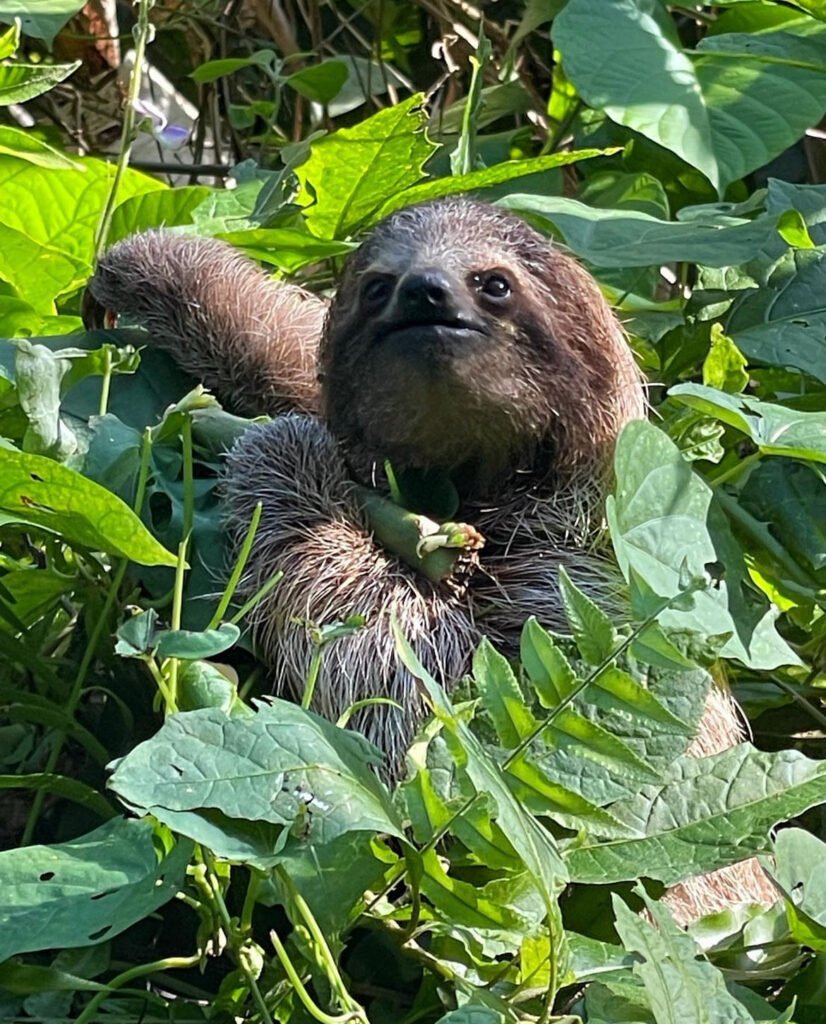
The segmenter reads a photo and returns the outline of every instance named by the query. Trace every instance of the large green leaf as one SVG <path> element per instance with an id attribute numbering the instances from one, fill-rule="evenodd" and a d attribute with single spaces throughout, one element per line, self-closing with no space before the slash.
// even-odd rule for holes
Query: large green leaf
<path id="1" fill-rule="evenodd" d="M 738 498 L 740 505 L 758 520 L 769 524 L 776 539 L 816 571 L 826 567 L 826 486 L 822 470 L 788 459 L 773 459 L 762 462 L 750 475 Z"/>
<path id="2" fill-rule="evenodd" d="M 652 593 L 664 599 L 678 598 L 687 576 L 696 578 L 710 571 L 718 578 L 707 589 L 693 594 L 690 608 L 673 607 L 661 613 L 658 620 L 666 627 L 726 638 L 721 653 L 757 669 L 799 663 L 799 659 L 773 627 L 777 612 L 748 587 L 748 575 L 742 552 L 710 488 L 692 470 L 675 445 L 661 430 L 643 420 L 627 424 L 618 441 L 615 459 L 617 486 L 606 507 L 615 551 L 624 576 L 637 588 L 634 577 L 643 580 Z"/>
<path id="3" fill-rule="evenodd" d="M 705 415 L 716 418 L 747 435 L 761 451 L 767 454 L 789 456 L 817 462 L 826 462 L 826 413 L 799 411 L 739 394 L 728 394 L 709 387 L 689 383 L 675 386 L 669 393 L 673 398 Z"/>
<path id="4" fill-rule="evenodd" d="M 506 197 L 501 204 L 549 229 L 556 228 L 576 254 L 595 266 L 615 268 L 643 266 L 673 262 L 693 262 L 712 267 L 734 266 L 751 260 L 756 252 L 777 241 L 777 215 L 765 215 L 749 221 L 709 214 L 683 222 L 667 221 L 633 209 L 600 209 L 566 197 L 514 194 Z"/>
<path id="5" fill-rule="evenodd" d="M 48 458 L 0 447 L 0 521 L 35 525 L 60 535 L 67 541 L 126 558 L 144 565 L 176 565 L 176 559 L 147 530 L 132 510 L 114 494 L 76 472 L 58 464 Z"/>
<path id="6" fill-rule="evenodd" d="M 82 0 L 0 0 L 0 23 L 8 23 L 19 17 L 23 31 L 28 35 L 44 39 L 50 47 L 54 38 L 62 27 L 84 6 Z"/>
<path id="7" fill-rule="evenodd" d="M 80 169 L 80 165 L 63 153 L 22 129 L 8 126 L 0 126 L 0 154 L 14 156 L 42 167 L 48 167 L 54 169 Z"/>
<path id="8" fill-rule="evenodd" d="M 0 853 L 0 921 L 0 962 L 16 954 L 34 950 L 89 946 L 114 937 L 173 898 L 184 881 L 185 871 L 193 846 L 182 840 L 162 854 L 152 824 L 146 820 L 137 821 L 118 818 L 73 841 L 51 846 L 31 846 Z"/>
<path id="9" fill-rule="evenodd" d="M 566 73 L 589 105 L 604 110 L 613 120 L 645 135 L 703 172 L 719 191 L 788 148 L 811 125 L 817 123 L 826 108 L 826 77 L 822 57 L 823 26 L 789 24 L 784 31 L 744 36 L 737 34 L 708 36 L 694 55 L 684 51 L 667 10 L 654 0 L 570 0 L 554 23 L 554 41 L 561 51 Z"/>
<path id="10" fill-rule="evenodd" d="M 37 166 L 27 161 L 0 155 L 0 189 L 4 200 L 0 207 L 0 223 L 21 233 L 38 245 L 63 254 L 90 273 L 94 258 L 94 236 L 115 172 L 115 167 L 103 161 L 88 159 L 84 161 L 82 169 L 55 170 Z M 160 183 L 128 168 L 121 181 L 118 195 L 121 202 L 134 195 L 165 188 Z M 31 300 L 24 290 L 21 297 Z"/>
<path id="11" fill-rule="evenodd" d="M 155 736 L 136 747 L 119 762 L 109 784 L 127 805 L 149 812 L 175 829 L 204 842 L 204 821 L 210 822 L 210 847 L 223 856 L 238 857 L 238 837 L 234 830 L 224 839 L 220 818 L 239 819 L 241 826 L 272 825 L 271 837 L 291 828 L 313 843 L 324 844 L 349 831 L 376 831 L 402 835 L 388 794 L 368 765 L 376 760 L 375 750 L 360 736 L 341 729 L 290 702 L 275 700 L 259 704 L 255 717 L 235 718 L 215 707 L 170 716 Z"/>
<path id="12" fill-rule="evenodd" d="M 750 744 L 744 743 L 708 758 L 683 758 L 674 765 L 670 778 L 663 786 L 644 786 L 637 796 L 615 803 L 610 809 L 622 822 L 638 831 L 638 838 L 601 841 L 592 838 L 572 847 L 565 857 L 572 879 L 597 885 L 647 876 L 671 886 L 688 876 L 712 870 L 770 850 L 769 830 L 780 821 L 800 814 L 811 807 L 826 802 L 826 765 L 792 750 L 770 753 L 755 750 Z"/>
<path id="13" fill-rule="evenodd" d="M 583 149 L 530 158 L 525 160 L 510 160 L 463 174 L 438 178 L 415 185 L 389 198 L 372 220 L 378 220 L 399 208 L 432 199 L 484 189 L 533 174 L 548 171 L 605 155 L 605 151 L 594 149 Z"/>
<path id="14" fill-rule="evenodd" d="M 383 110 L 352 128 L 343 129 L 314 143 L 309 159 L 297 169 L 304 203 L 313 203 L 305 215 L 312 232 L 322 238 L 344 239 L 367 218 L 393 196 L 424 178 L 423 165 L 436 148 L 424 136 L 425 119 L 421 109 L 422 97 L 417 95 L 395 106 Z"/>

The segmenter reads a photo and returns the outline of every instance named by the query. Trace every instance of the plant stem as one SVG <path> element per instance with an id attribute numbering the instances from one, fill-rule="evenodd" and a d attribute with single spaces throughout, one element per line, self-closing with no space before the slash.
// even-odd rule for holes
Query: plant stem
<path id="1" fill-rule="evenodd" d="M 109 982 L 105 991 L 96 993 L 76 1019 L 75 1024 L 95 1024 L 99 1019 L 97 1011 L 102 1003 L 115 991 L 137 978 L 160 971 L 172 969 L 183 969 L 197 965 L 201 959 L 200 955 L 194 955 L 187 957 L 170 957 L 127 969 Z"/>
<path id="2" fill-rule="evenodd" d="M 221 889 L 221 885 L 216 872 L 213 855 L 205 848 L 201 848 L 206 883 L 204 890 L 211 905 L 221 921 L 227 941 L 239 970 L 243 973 L 253 999 L 265 1024 L 275 1024 L 258 985 L 257 979 L 245 949 L 248 936 L 235 925 L 228 911 Z"/>
<path id="3" fill-rule="evenodd" d="M 182 432 L 183 470 L 183 524 L 182 535 L 184 539 L 188 539 L 192 532 L 194 517 L 194 477 L 192 431 L 192 417 L 188 412 L 184 417 Z"/>
<path id="4" fill-rule="evenodd" d="M 129 562 L 124 557 L 115 570 L 102 609 L 95 622 L 89 637 L 65 706 L 66 716 L 73 717 L 83 691 L 83 686 L 126 573 Z M 144 433 L 134 510 L 139 515 L 143 503 L 148 476 L 149 460 L 151 448 L 151 435 L 148 427 Z M 29 846 L 46 796 L 46 790 L 41 789 L 36 792 L 21 840 L 21 846 Z M 43 769 L 45 776 L 54 773 L 66 739 L 66 730 L 59 730 L 56 735 L 54 745 Z"/>
<path id="5" fill-rule="evenodd" d="M 219 603 L 208 625 L 207 629 L 214 629 L 220 624 L 230 604 L 247 563 L 258 528 L 262 512 L 262 504 L 260 500 L 256 505 L 252 517 L 235 563 Z"/>
<path id="6" fill-rule="evenodd" d="M 115 172 L 110 190 L 95 234 L 95 248 L 98 259 L 105 249 L 113 214 L 116 207 L 120 185 L 128 163 L 135 136 L 135 106 L 140 94 L 143 67 L 146 47 L 153 29 L 149 20 L 149 11 L 154 5 L 155 0 L 136 0 L 138 11 L 137 23 L 133 31 L 135 41 L 134 60 L 124 112 L 120 151 L 115 166 Z"/>
<path id="7" fill-rule="evenodd" d="M 109 347 L 105 345 L 104 350 L 105 369 L 102 378 L 101 389 L 101 393 L 99 405 L 99 415 L 103 416 L 107 413 L 112 373 L 112 355 Z"/>

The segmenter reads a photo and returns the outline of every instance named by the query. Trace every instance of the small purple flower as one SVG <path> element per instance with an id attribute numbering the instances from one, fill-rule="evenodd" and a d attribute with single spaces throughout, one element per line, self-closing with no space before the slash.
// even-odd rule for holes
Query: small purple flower
<path id="1" fill-rule="evenodd" d="M 143 120 L 142 127 L 150 133 L 157 142 L 165 148 L 171 150 L 178 150 L 187 143 L 190 137 L 190 129 L 182 125 L 169 123 L 168 119 L 162 111 L 151 101 L 138 99 L 134 103 L 134 109 Z"/>

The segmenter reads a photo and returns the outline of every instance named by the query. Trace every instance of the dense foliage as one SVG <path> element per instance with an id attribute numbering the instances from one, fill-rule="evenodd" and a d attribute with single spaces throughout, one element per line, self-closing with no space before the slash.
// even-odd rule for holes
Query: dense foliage
<path id="1" fill-rule="evenodd" d="M 826 992 L 826 765 L 822 762 L 826 557 L 826 150 L 815 127 L 826 111 L 826 9 L 820 0 L 736 0 L 690 5 L 647 0 L 532 0 L 490 5 L 484 31 L 472 6 L 450 1 L 288 5 L 137 2 L 134 46 L 153 63 L 152 90 L 127 73 L 125 115 L 113 71 L 119 60 L 96 1 L 0 0 L 0 194 L 0 833 L 0 1018 L 49 1021 L 352 1021 L 471 1024 L 561 1019 L 594 1023 L 823 1021 Z M 563 578 L 570 636 L 552 636 L 529 619 L 517 664 L 484 641 L 466 681 L 430 679 L 399 634 L 398 653 L 419 677 L 434 712 L 409 753 L 409 778 L 392 794 L 372 769 L 377 754 L 356 734 L 270 696 L 243 623 L 253 604 L 234 601 L 244 550 L 228 575 L 216 486 L 223 451 L 246 428 L 129 328 L 84 334 L 78 312 L 97 252 L 126 234 L 161 224 L 229 240 L 280 274 L 331 290 L 342 258 L 386 212 L 423 198 L 470 191 L 498 201 L 564 242 L 593 270 L 620 313 L 650 385 L 651 422 L 631 424 L 620 437 L 606 523 L 629 594 L 627 618 L 615 622 Z M 740 907 L 680 930 L 657 899 L 665 885 L 761 854 L 779 888 L 776 907 Z M 754 719 L 755 741 L 702 760 L 685 756 L 712 680 L 726 680 Z M 342 608 L 340 623 L 313 624 L 318 658 L 358 624 L 359 608 Z M 158 146 L 154 178 L 126 164 L 135 140 Z M 161 81 L 176 110 L 201 112 L 192 138 L 156 100 Z"/>

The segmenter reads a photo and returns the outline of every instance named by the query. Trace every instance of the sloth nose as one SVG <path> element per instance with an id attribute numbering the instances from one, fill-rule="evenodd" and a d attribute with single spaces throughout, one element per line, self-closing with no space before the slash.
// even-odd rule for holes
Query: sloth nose
<path id="1" fill-rule="evenodd" d="M 448 317 L 456 317 L 457 311 L 452 280 L 443 270 L 432 268 L 410 272 L 402 281 L 399 288 L 397 301 L 400 313 L 409 318 L 427 322 L 437 322 Z"/>

